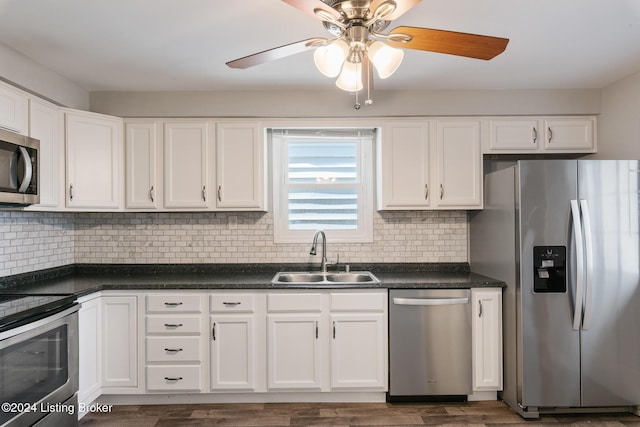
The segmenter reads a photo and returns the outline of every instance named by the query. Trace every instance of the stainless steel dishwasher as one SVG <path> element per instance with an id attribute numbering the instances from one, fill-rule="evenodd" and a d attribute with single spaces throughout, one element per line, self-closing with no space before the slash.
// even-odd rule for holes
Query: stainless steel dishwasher
<path id="1" fill-rule="evenodd" d="M 471 326 L 470 289 L 391 289 L 389 301 L 389 330 L 390 376 L 389 401 L 396 401 L 423 396 L 465 396 L 472 393 Z"/>

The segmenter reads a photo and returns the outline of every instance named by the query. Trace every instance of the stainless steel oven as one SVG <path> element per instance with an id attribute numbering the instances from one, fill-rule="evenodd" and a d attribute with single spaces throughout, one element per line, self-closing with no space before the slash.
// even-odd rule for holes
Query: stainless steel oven
<path id="1" fill-rule="evenodd" d="M 0 426 L 77 426 L 78 354 L 78 306 L 73 297 L 45 295 L 29 296 L 2 296 L 0 298 L 0 316 L 4 314 L 0 328 Z"/>

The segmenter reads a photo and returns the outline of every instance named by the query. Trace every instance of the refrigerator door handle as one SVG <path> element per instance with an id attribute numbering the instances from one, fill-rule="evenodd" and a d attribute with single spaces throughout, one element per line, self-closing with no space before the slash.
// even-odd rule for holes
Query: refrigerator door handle
<path id="1" fill-rule="evenodd" d="M 576 252 L 576 267 L 577 271 L 576 276 L 576 287 L 573 320 L 573 330 L 579 330 L 581 325 L 582 317 L 584 282 L 584 252 L 582 228 L 579 204 L 577 200 L 571 200 L 571 208 L 573 224 L 574 237 Z"/>
<path id="2" fill-rule="evenodd" d="M 584 330 L 588 329 L 591 313 L 592 302 L 593 270 L 593 241 L 590 216 L 588 208 L 588 204 L 586 200 L 581 200 L 580 203 L 584 229 L 584 241 L 585 249 L 586 269 L 585 292 L 584 315 L 582 323 L 582 329 Z"/>

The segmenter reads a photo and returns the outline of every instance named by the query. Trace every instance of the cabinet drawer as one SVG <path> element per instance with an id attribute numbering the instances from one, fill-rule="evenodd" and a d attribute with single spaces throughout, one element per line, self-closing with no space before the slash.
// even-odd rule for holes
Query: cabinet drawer
<path id="1" fill-rule="evenodd" d="M 312 311 L 321 311 L 321 294 L 315 293 L 295 293 L 291 294 L 269 294 L 267 297 L 267 308 L 268 312 L 298 312 L 303 311 L 307 312 Z"/>
<path id="2" fill-rule="evenodd" d="M 387 307 L 387 297 L 386 293 L 330 293 L 330 307 L 331 311 L 384 311 Z"/>
<path id="3" fill-rule="evenodd" d="M 186 313 L 201 313 L 201 295 L 177 295 L 165 294 L 163 295 L 146 295 L 146 309 L 147 313 L 169 313 L 173 312 Z"/>
<path id="4" fill-rule="evenodd" d="M 146 342 L 146 358 L 148 362 L 168 362 L 172 361 L 185 362 L 199 362 L 201 358 L 200 355 L 200 337 L 147 337 Z"/>
<path id="5" fill-rule="evenodd" d="M 201 322 L 199 316 L 182 316 L 150 315 L 146 317 L 146 334 L 169 334 L 173 335 L 192 334 L 201 334 Z"/>
<path id="6" fill-rule="evenodd" d="M 212 313 L 235 312 L 254 312 L 254 295 L 248 294 L 219 294 L 219 295 L 210 295 L 210 310 Z"/>
<path id="7" fill-rule="evenodd" d="M 176 391 L 201 391 L 201 366 L 149 366 L 146 370 L 146 377 L 147 389 L 153 391 L 165 391 L 169 390 Z"/>

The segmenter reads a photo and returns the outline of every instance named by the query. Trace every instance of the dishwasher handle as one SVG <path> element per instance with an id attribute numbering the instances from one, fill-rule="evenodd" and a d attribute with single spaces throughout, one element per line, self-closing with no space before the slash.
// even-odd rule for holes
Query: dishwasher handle
<path id="1" fill-rule="evenodd" d="M 456 297 L 452 298 L 393 298 L 393 303 L 396 305 L 419 306 L 431 306 L 454 305 L 463 305 L 469 303 L 469 297 Z"/>

